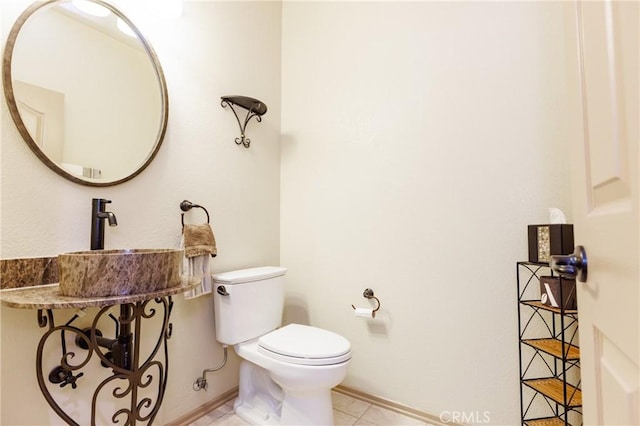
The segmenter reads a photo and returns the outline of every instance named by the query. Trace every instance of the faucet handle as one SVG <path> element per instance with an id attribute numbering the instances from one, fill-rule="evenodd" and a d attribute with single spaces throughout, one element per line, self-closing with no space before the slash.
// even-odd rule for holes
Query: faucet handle
<path id="1" fill-rule="evenodd" d="M 72 388 L 74 389 L 78 388 L 76 383 L 77 379 L 83 376 L 83 373 L 81 372 L 77 375 L 74 376 L 71 371 L 68 371 L 67 375 L 63 382 L 60 385 L 61 388 L 67 386 L 65 385 L 71 384 Z"/>
<path id="2" fill-rule="evenodd" d="M 58 384 L 62 387 L 64 387 L 70 383 L 73 389 L 77 388 L 76 380 L 84 375 L 82 372 L 74 376 L 71 370 L 59 365 L 52 370 L 49 375 L 49 380 L 51 383 Z"/>

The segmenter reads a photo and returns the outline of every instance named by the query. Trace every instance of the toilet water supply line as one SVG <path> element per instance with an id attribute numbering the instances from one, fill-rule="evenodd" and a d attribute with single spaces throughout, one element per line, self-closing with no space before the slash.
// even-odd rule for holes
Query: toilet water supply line
<path id="1" fill-rule="evenodd" d="M 207 390 L 208 384 L 206 378 L 206 373 L 218 371 L 222 369 L 226 365 L 228 352 L 228 346 L 223 344 L 223 359 L 221 363 L 218 367 L 203 370 L 201 377 L 197 378 L 193 385 L 193 389 L 196 391 L 199 391 L 203 389 Z"/>

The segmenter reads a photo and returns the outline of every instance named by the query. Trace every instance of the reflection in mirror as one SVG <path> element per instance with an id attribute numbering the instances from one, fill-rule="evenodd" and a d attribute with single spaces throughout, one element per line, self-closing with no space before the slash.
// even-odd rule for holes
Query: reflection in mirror
<path id="1" fill-rule="evenodd" d="M 162 142 L 166 128 L 168 105 L 166 85 L 160 64 L 151 46 L 127 17 L 111 5 L 100 0 L 54 0 L 34 3 L 16 21 L 8 38 L 3 65 L 3 79 L 5 95 L 13 119 L 23 138 L 38 157 L 58 174 L 78 183 L 95 186 L 115 185 L 133 178 L 151 162 Z"/>

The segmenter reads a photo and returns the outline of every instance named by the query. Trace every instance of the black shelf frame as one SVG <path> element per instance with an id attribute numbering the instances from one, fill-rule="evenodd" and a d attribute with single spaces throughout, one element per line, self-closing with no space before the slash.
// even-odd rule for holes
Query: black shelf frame
<path id="1" fill-rule="evenodd" d="M 521 425 L 566 425 L 573 426 L 582 425 L 582 408 L 579 373 L 580 365 L 578 340 L 578 311 L 546 306 L 539 301 L 539 280 L 542 275 L 551 276 L 555 275 L 548 263 L 529 262 L 521 261 L 516 264 L 519 347 L 520 395 Z M 527 337 L 535 326 L 546 335 Z M 548 414 L 541 416 L 530 414 L 535 408 Z M 533 374 L 535 369 L 544 371 L 548 374 Z M 560 286 L 560 301 L 564 300 L 562 296 L 562 286 Z"/>

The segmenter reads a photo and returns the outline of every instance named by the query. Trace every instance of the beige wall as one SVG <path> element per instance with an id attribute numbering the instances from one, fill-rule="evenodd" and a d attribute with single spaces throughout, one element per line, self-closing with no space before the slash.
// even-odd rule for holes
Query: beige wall
<path id="1" fill-rule="evenodd" d="M 119 226 L 106 229 L 106 248 L 131 247 L 177 247 L 180 235 L 180 203 L 184 198 L 202 204 L 210 210 L 220 253 L 213 263 L 214 272 L 258 265 L 279 263 L 280 68 L 280 35 L 281 3 L 275 2 L 185 2 L 183 17 L 174 21 L 136 21 L 159 55 L 169 87 L 170 114 L 166 139 L 154 162 L 140 175 L 130 182 L 111 188 L 88 188 L 65 181 L 40 163 L 20 137 L 2 100 L 1 180 L 1 257 L 6 258 L 53 255 L 65 251 L 89 249 L 91 198 L 102 197 L 113 200 L 110 208 L 117 215 Z M 222 355 L 221 347 L 215 341 L 211 296 L 189 301 L 177 296 L 172 314 L 173 336 L 169 342 L 170 354 L 169 386 L 157 424 L 166 424 L 237 385 L 237 361 L 234 356 L 223 371 L 209 375 L 209 391 L 192 391 L 192 384 L 204 369 L 217 365 Z M 42 330 L 37 327 L 35 311 L 9 309 L 1 307 L 0 423 L 4 425 L 40 425 L 61 423 L 40 395 L 34 371 L 36 349 Z M 263 100 L 270 108 L 262 123 L 251 121 L 247 133 L 253 141 L 251 149 L 236 146 L 233 139 L 240 135 L 233 113 L 220 107 L 220 95 L 243 94 Z M 0 3 L 2 45 L 13 21 L 30 0 L 11 0 Z M 203 220 L 202 212 L 194 211 L 186 219 Z M 56 317 L 62 319 L 72 312 L 56 310 Z M 71 399 L 75 398 L 73 390 L 64 391 Z"/>
<path id="2" fill-rule="evenodd" d="M 469 422 L 500 424 L 517 424 L 519 412 L 515 261 L 526 260 L 526 225 L 547 221 L 546 207 L 569 209 L 566 138 L 563 36 L 561 4 L 546 2 L 287 2 L 283 3 L 281 263 L 288 268 L 289 321 L 303 321 L 338 332 L 352 341 L 353 359 L 345 384 L 438 415 L 446 411 L 464 413 Z M 366 287 L 373 288 L 383 307 L 374 321 L 354 317 L 350 305 L 368 306 L 361 294 Z"/>
<path id="3" fill-rule="evenodd" d="M 558 6 L 550 3 L 436 3 L 256 2 L 186 2 L 183 17 L 176 21 L 146 22 L 141 27 L 160 56 L 170 89 L 170 118 L 167 138 L 154 163 L 134 181 L 112 188 L 90 189 L 66 182 L 40 164 L 20 139 L 3 101 L 1 159 L 1 257 L 44 256 L 88 247 L 90 198 L 110 198 L 120 226 L 106 229 L 107 247 L 175 247 L 179 238 L 179 202 L 186 198 L 210 208 L 221 253 L 214 262 L 214 271 L 279 262 L 289 268 L 287 318 L 338 331 L 352 341 L 354 356 L 345 384 L 437 415 L 444 411 L 489 412 L 492 424 L 513 424 L 518 422 L 517 336 L 514 262 L 526 258 L 525 224 L 546 221 L 546 207 L 555 206 L 568 210 L 564 112 L 562 20 Z M 217 364 L 222 350 L 214 341 L 210 297 L 187 302 L 177 297 L 173 317 L 170 382 L 159 424 L 174 419 L 237 384 L 237 360 L 211 378 L 208 392 L 192 392 L 191 385 L 202 369 Z M 23 398 L 39 394 L 32 366 L 39 335 L 34 312 L 1 308 L 1 424 L 60 424 L 41 398 Z M 262 123 L 250 122 L 251 150 L 235 147 L 238 128 L 231 112 L 219 107 L 220 94 L 246 94 L 264 100 L 270 108 Z M 353 318 L 350 305 L 367 306 L 361 295 L 364 287 L 373 287 L 383 306 L 375 321 Z M 6 39 L 10 23 L 29 0 L 2 2 L 2 40 Z M 282 99 L 282 137 L 280 126 L 280 95 Z"/>

